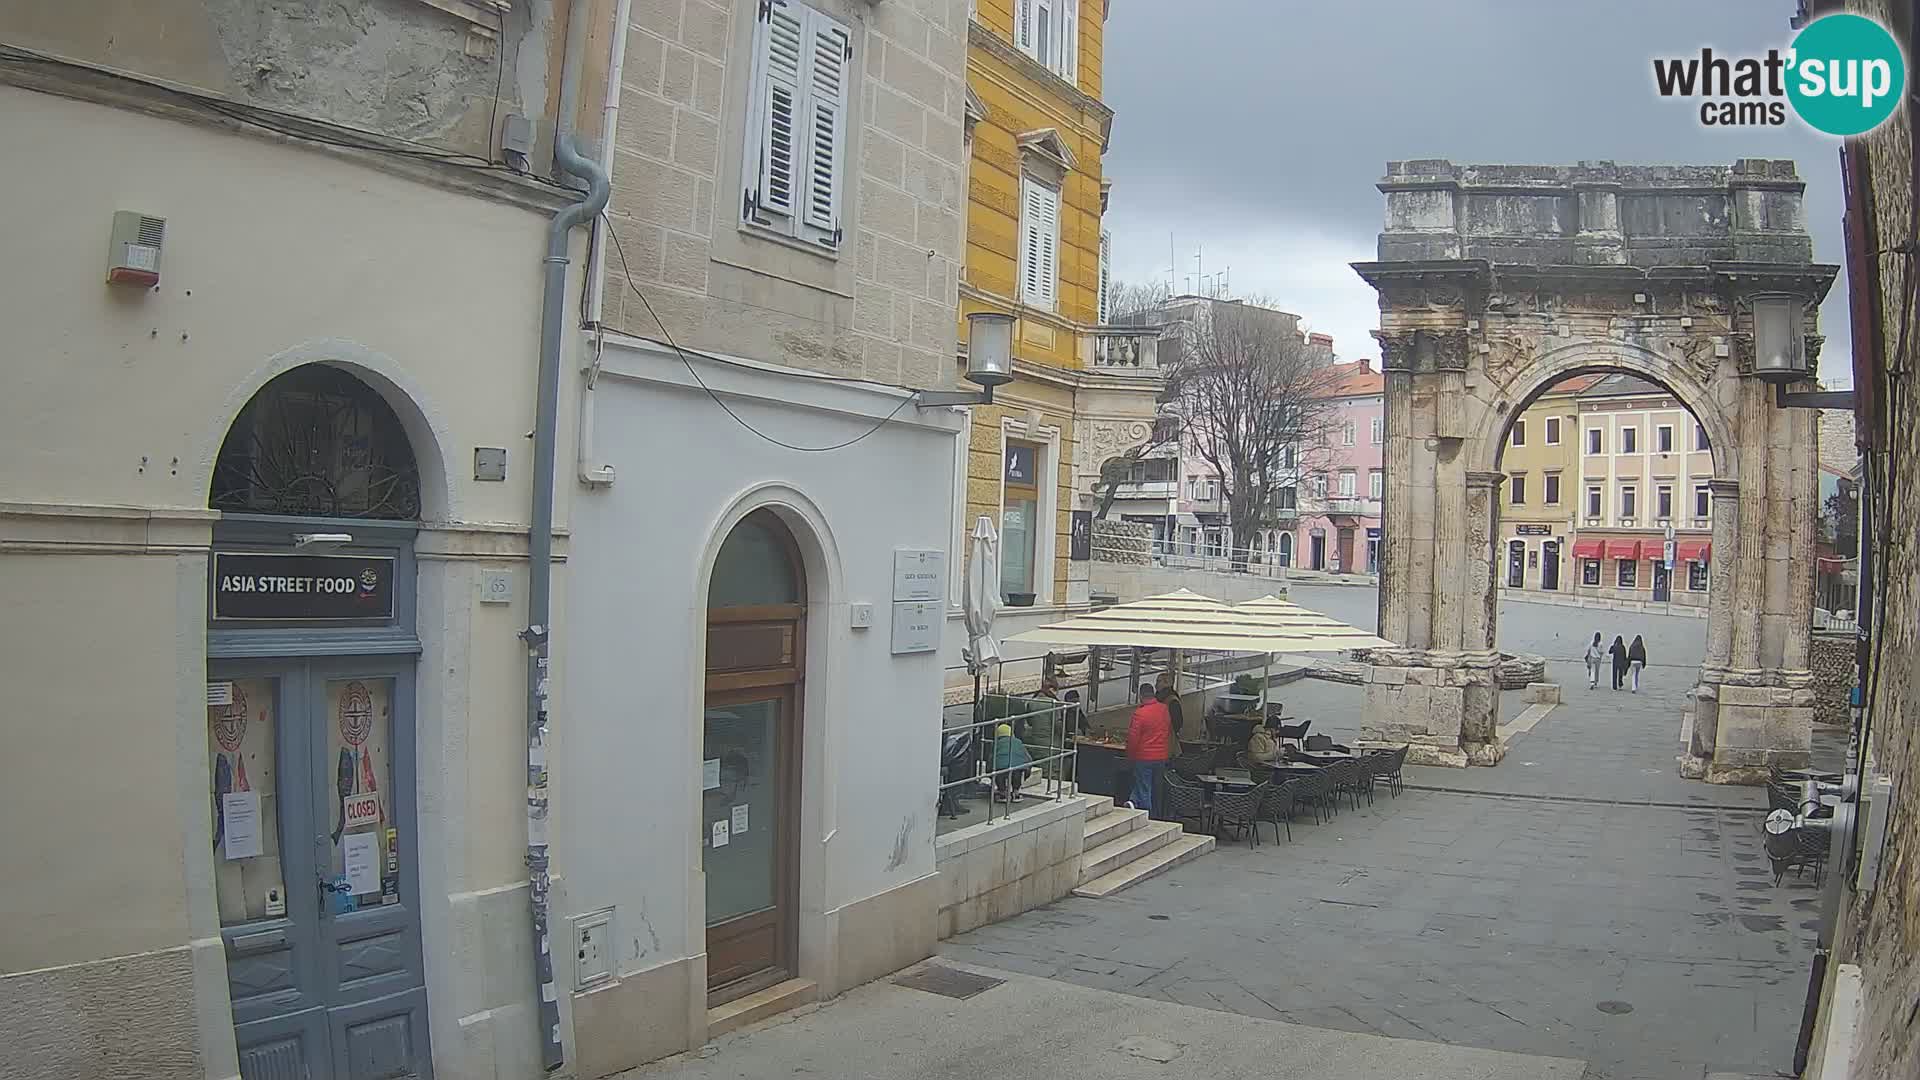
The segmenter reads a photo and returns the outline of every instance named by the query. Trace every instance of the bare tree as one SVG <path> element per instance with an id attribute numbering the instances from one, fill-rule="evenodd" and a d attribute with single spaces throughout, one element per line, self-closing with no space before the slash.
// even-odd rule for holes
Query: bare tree
<path id="1" fill-rule="evenodd" d="M 1223 491 L 1234 548 L 1244 551 L 1263 530 L 1274 527 L 1280 519 L 1279 492 L 1325 474 L 1330 458 L 1337 403 L 1327 395 L 1339 376 L 1324 354 L 1308 345 L 1295 317 L 1251 300 L 1193 304 L 1169 333 L 1178 339 L 1178 348 L 1162 348 L 1163 368 L 1170 353 L 1169 395 L 1180 414 L 1188 447 L 1211 468 Z"/>
<path id="2" fill-rule="evenodd" d="M 1164 319 L 1163 309 L 1171 295 L 1165 282 L 1134 282 L 1112 281 L 1109 286 L 1109 304 L 1108 325 L 1154 325 Z"/>

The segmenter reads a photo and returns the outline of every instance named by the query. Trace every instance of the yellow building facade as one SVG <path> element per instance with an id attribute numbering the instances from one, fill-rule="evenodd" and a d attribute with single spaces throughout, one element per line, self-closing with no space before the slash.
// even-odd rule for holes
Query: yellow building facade
<path id="1" fill-rule="evenodd" d="M 1570 553 L 1575 534 L 1579 494 L 1578 413 L 1577 393 L 1593 381 L 1583 376 L 1555 386 L 1531 403 L 1512 424 L 1500 461 L 1505 480 L 1500 493 L 1498 579 L 1500 588 L 1572 593 Z"/>
<path id="2" fill-rule="evenodd" d="M 1013 382 L 996 390 L 996 404 L 969 410 L 961 521 L 967 526 L 983 515 L 997 522 L 1002 536 L 1002 594 L 1017 606 L 1050 607 L 1086 603 L 1086 577 L 1070 561 L 1072 514 L 1091 505 L 1091 482 L 1101 461 L 1147 439 L 1161 379 L 1131 351 L 1128 363 L 1111 362 L 1099 335 L 1106 278 L 1101 218 L 1107 201 L 1100 160 L 1111 130 L 1112 112 L 1100 101 L 1105 0 L 977 0 L 969 29 L 966 115 L 967 187 L 964 264 L 958 289 L 963 341 L 966 315 L 987 310 L 1015 315 Z"/>

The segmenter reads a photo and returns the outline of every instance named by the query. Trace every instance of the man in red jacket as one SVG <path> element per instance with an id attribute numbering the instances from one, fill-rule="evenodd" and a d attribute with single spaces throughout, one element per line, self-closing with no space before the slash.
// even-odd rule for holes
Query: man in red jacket
<path id="1" fill-rule="evenodd" d="M 1153 684 L 1144 682 L 1138 686 L 1139 705 L 1131 716 L 1126 743 L 1126 755 L 1133 772 L 1131 803 L 1134 808 L 1147 810 L 1151 818 L 1154 808 L 1153 800 L 1159 778 L 1166 768 L 1171 743 L 1171 719 L 1167 707 L 1157 699 Z"/>

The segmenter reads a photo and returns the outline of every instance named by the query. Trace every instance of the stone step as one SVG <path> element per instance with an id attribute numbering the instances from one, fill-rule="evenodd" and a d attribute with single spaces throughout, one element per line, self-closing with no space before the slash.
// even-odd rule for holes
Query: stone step
<path id="1" fill-rule="evenodd" d="M 1142 858 L 1178 839 L 1183 831 L 1179 823 L 1146 821 L 1138 823 L 1135 828 L 1107 843 L 1083 852 L 1079 880 L 1084 884 L 1109 873 L 1126 864 Z"/>
<path id="2" fill-rule="evenodd" d="M 1136 830 L 1146 823 L 1148 816 L 1146 811 L 1135 809 L 1115 810 L 1086 820 L 1084 828 L 1083 851 L 1092 851 L 1123 836 Z"/>
<path id="3" fill-rule="evenodd" d="M 1071 892 L 1076 897 L 1099 898 L 1109 896 L 1136 883 L 1196 858 L 1212 850 L 1216 842 L 1212 835 L 1183 835 L 1171 843 L 1162 845 L 1145 857 L 1125 864 L 1100 877 L 1087 881 Z"/>
<path id="4" fill-rule="evenodd" d="M 817 985 L 811 980 L 795 978 L 787 980 L 773 986 L 708 1010 L 708 1038 L 713 1038 L 812 1002 L 818 998 Z"/>

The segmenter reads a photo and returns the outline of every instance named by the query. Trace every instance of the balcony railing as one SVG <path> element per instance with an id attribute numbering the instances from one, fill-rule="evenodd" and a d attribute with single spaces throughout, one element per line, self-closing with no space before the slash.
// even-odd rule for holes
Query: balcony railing
<path id="1" fill-rule="evenodd" d="M 1129 481 L 1118 484 L 1116 488 L 1116 498 L 1121 499 L 1143 498 L 1160 499 L 1177 497 L 1179 485 L 1177 481 L 1169 480 L 1159 481 Z"/>
<path id="2" fill-rule="evenodd" d="M 1159 375 L 1158 348 L 1161 329 L 1156 327 L 1096 327 L 1093 332 L 1093 368 L 1104 372 L 1126 374 Z"/>
<path id="3" fill-rule="evenodd" d="M 1376 515 L 1380 514 L 1380 503 L 1376 500 L 1364 498 L 1334 496 L 1326 500 L 1327 512 L 1333 514 Z"/>

